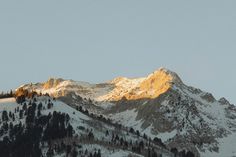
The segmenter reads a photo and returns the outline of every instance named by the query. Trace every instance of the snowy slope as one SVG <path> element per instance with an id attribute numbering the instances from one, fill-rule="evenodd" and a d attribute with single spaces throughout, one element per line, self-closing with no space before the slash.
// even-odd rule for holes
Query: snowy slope
<path id="1" fill-rule="evenodd" d="M 136 78 L 131 79 L 123 77 L 119 77 L 105 83 L 97 84 L 92 84 L 85 82 L 79 82 L 71 80 L 55 79 L 50 79 L 46 82 L 42 83 L 22 85 L 23 88 L 43 93 L 48 93 L 55 97 L 67 97 L 73 100 L 72 105 L 81 105 L 75 96 L 69 97 L 66 94 L 73 93 L 80 96 L 86 100 L 91 99 L 89 103 L 84 102 L 84 107 L 94 113 L 101 114 L 105 117 L 108 117 L 114 121 L 127 127 L 131 127 L 143 133 L 147 134 L 150 138 L 158 137 L 170 147 L 176 147 L 180 150 L 184 149 L 193 151 L 196 155 L 205 157 L 212 156 L 226 157 L 235 154 L 233 144 L 236 144 L 234 140 L 236 129 L 236 110 L 235 106 L 231 104 L 224 98 L 217 100 L 209 93 L 193 87 L 185 85 L 176 73 L 164 68 L 160 68 L 146 77 Z M 92 102 L 95 106 L 91 107 Z"/>
<path id="2" fill-rule="evenodd" d="M 80 112 L 64 103 L 64 102 L 58 100 L 54 100 L 47 96 L 40 96 L 35 98 L 38 104 L 42 102 L 43 106 L 42 115 L 48 115 L 50 112 L 51 114 L 55 111 L 68 114 L 70 117 L 70 123 L 75 131 L 74 136 L 79 138 L 79 140 L 73 139 L 68 140 L 71 141 L 75 140 L 75 142 L 79 142 L 78 144 L 82 145 L 82 148 L 78 148 L 78 152 L 86 150 L 94 152 L 101 148 L 101 154 L 106 157 L 110 156 L 117 157 L 125 157 L 131 155 L 140 157 L 144 155 L 133 153 L 132 150 L 114 145 L 108 145 L 112 138 L 112 133 L 119 136 L 128 141 L 132 140 L 135 141 L 139 141 L 144 140 L 136 135 L 127 133 L 127 130 L 117 129 L 116 126 L 100 121 L 99 119 L 93 118 Z M 23 105 L 17 104 L 14 98 L 7 99 L 0 99 L 0 118 L 4 110 L 14 113 L 16 108 L 22 109 Z M 90 130 L 92 130 L 94 135 L 94 141 L 90 141 L 84 140 Z M 19 119 L 19 114 L 15 114 L 16 119 L 14 122 L 17 125 L 20 120 L 24 126 L 25 124 L 25 116 L 23 119 Z M 159 152 L 163 154 L 163 156 L 168 157 L 172 155 L 168 150 L 164 150 L 160 149 Z M 42 148 L 43 153 L 45 157 L 48 150 L 47 146 Z M 53 103 L 53 107 L 49 109 L 47 107 L 49 100 Z M 55 154 L 55 157 L 61 156 L 65 156 L 65 152 L 61 154 Z M 27 99 L 26 104 L 33 100 Z M 108 137 L 106 134 L 107 130 L 110 133 Z M 12 119 L 7 123 L 13 122 Z M 0 137 L 0 141 L 6 134 L 4 136 Z M 0 127 L 1 127 L 3 123 L 0 123 Z M 83 127 L 85 129 L 80 129 Z M 65 138 L 65 142 L 67 141 Z"/>
<path id="3" fill-rule="evenodd" d="M 1 103 L 0 108 L 0 114 L 3 110 L 10 111 L 14 111 L 14 109 L 18 106 L 16 102 L 15 104 L 15 98 L 7 98 L 3 99 L 0 99 L 0 105 Z"/>
<path id="4" fill-rule="evenodd" d="M 134 101 L 123 101 L 117 106 L 110 110 L 110 118 L 124 125 L 140 130 L 151 137 L 155 137 L 156 136 L 160 138 L 171 147 L 176 147 L 179 149 L 186 149 L 191 150 L 197 154 L 204 157 L 214 156 L 217 157 L 225 157 L 232 156 L 235 152 L 234 144 L 236 144 L 234 140 L 236 136 L 236 108 L 227 101 L 222 101 L 222 99 L 218 101 L 209 93 L 187 86 L 182 83 L 176 83 L 176 81 L 170 90 L 161 96 L 154 99 Z M 125 104 L 126 108 L 121 104 Z M 178 144 L 182 142 L 182 146 Z"/>

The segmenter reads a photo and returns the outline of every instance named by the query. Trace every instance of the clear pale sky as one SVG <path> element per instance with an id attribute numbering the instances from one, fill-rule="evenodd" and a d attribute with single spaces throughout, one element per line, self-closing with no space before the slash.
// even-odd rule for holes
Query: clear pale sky
<path id="1" fill-rule="evenodd" d="M 1 69 L 0 78 L 0 90 L 7 90 L 15 88 L 25 83 L 45 81 L 50 77 L 59 77 L 96 83 L 108 80 L 118 76 L 135 77 L 144 76 L 161 67 L 165 67 L 178 73 L 185 83 L 213 93 L 218 98 L 223 96 L 236 104 L 236 69 L 236 1 L 226 0 L 177 1 L 139 0 L 101 0 L 97 1 L 87 0 L 81 1 L 63 0 L 49 0 L 31 1 L 7 0 L 0 2 L 0 65 Z"/>

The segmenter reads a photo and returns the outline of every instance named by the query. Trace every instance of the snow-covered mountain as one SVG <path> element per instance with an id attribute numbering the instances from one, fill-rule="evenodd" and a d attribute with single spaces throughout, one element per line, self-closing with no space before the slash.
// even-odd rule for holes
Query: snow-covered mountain
<path id="1" fill-rule="evenodd" d="M 47 82 L 34 84 L 29 84 L 21 86 L 25 89 L 28 89 L 43 93 L 43 94 L 47 93 L 51 95 L 56 97 L 63 96 L 69 93 L 74 93 L 81 96 L 81 97 L 88 98 L 95 100 L 99 102 L 104 101 L 116 101 L 120 100 L 124 98 L 131 100 L 146 98 L 156 98 L 161 94 L 165 92 L 172 87 L 172 84 L 177 83 L 182 83 L 182 82 L 178 75 L 164 68 L 161 68 L 146 77 L 130 79 L 123 77 L 119 77 L 105 83 L 95 84 L 91 84 L 87 82 L 81 82 L 70 80 L 64 80 L 60 78 L 58 79 L 54 78 L 50 78 Z"/>
<path id="2" fill-rule="evenodd" d="M 138 135 L 134 132 L 130 132 L 127 128 L 123 127 L 101 117 L 97 117 L 82 109 L 75 109 L 61 101 L 47 96 L 34 96 L 34 99 L 27 99 L 21 103 L 16 102 L 15 98 L 8 98 L 0 99 L 0 156 L 5 157 L 11 156 L 14 157 L 26 157 L 30 156 L 45 157 L 51 156 L 52 157 L 74 157 L 78 156 L 89 157 L 123 157 L 127 156 L 140 157 L 147 156 L 149 152 L 155 155 L 161 155 L 164 157 L 170 157 L 174 155 L 166 148 L 159 144 L 154 142 L 141 134 Z"/>
<path id="3" fill-rule="evenodd" d="M 82 106 L 95 114 L 99 114 L 127 127 L 131 127 L 153 138 L 156 137 L 161 138 L 169 148 L 177 148 L 179 152 L 182 150 L 189 150 L 195 153 L 196 156 L 209 157 L 230 157 L 236 155 L 235 146 L 236 142 L 236 107 L 223 98 L 216 100 L 212 94 L 190 86 L 185 85 L 176 73 L 164 68 L 161 68 L 146 77 L 132 79 L 121 77 L 115 79 L 104 83 L 96 84 L 92 84 L 85 82 L 79 82 L 71 80 L 55 79 L 50 79 L 46 82 L 42 83 L 24 85 L 19 87 L 27 90 L 45 94 L 46 93 L 61 100 L 74 107 L 78 106 Z"/>

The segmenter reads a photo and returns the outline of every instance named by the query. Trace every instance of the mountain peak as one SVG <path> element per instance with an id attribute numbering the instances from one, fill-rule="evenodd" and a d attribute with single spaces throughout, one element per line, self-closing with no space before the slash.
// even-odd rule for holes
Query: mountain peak
<path id="1" fill-rule="evenodd" d="M 147 78 L 162 78 L 164 80 L 168 81 L 170 83 L 183 83 L 179 76 L 178 75 L 178 74 L 166 68 L 162 67 L 160 68 L 149 75 L 148 76 Z"/>
<path id="2" fill-rule="evenodd" d="M 64 81 L 62 78 L 49 78 L 48 81 L 46 81 L 43 85 L 44 89 L 48 89 L 54 87 L 55 87 L 60 83 Z"/>
<path id="3" fill-rule="evenodd" d="M 162 94 L 166 92 L 176 84 L 182 85 L 182 82 L 178 75 L 174 72 L 162 67 L 155 71 L 150 74 L 146 77 L 137 78 L 131 79 L 124 77 L 120 77 L 113 79 L 110 83 L 114 85 L 115 88 L 107 94 L 100 97 L 99 100 L 112 100 L 116 101 L 125 98 L 128 100 L 133 100 L 151 98 L 155 98 Z"/>
<path id="4" fill-rule="evenodd" d="M 174 84 L 182 84 L 182 82 L 178 75 L 174 72 L 162 67 L 150 74 L 141 82 L 139 86 L 139 90 L 138 95 L 133 96 L 134 99 L 147 98 L 155 98 L 162 94 L 166 92 L 173 87 Z M 143 92 L 140 92 L 141 91 Z"/>

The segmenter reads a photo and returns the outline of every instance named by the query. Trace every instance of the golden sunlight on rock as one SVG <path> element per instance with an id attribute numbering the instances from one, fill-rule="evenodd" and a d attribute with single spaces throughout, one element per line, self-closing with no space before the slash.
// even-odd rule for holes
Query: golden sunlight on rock
<path id="1" fill-rule="evenodd" d="M 116 101 L 120 100 L 124 98 L 128 100 L 133 100 L 149 98 L 155 98 L 162 94 L 166 92 L 176 83 L 182 83 L 181 79 L 179 78 L 177 74 L 166 69 L 162 68 L 159 69 L 148 76 L 144 78 L 130 79 L 123 77 L 119 77 L 110 82 L 115 85 L 115 88 L 110 92 L 109 93 L 98 98 L 98 100 L 105 101 L 107 100 L 112 101 Z"/>
<path id="2" fill-rule="evenodd" d="M 52 88 L 57 86 L 57 85 L 63 81 L 63 79 L 56 79 L 50 78 L 48 81 L 43 84 L 43 88 L 46 89 Z"/>

